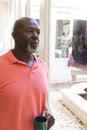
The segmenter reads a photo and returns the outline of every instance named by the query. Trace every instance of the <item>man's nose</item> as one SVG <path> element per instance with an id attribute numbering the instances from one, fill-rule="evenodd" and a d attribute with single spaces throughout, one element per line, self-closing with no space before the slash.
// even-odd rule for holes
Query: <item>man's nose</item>
<path id="1" fill-rule="evenodd" d="M 38 38 L 38 35 L 36 31 L 34 31 L 32 35 L 34 38 Z"/>

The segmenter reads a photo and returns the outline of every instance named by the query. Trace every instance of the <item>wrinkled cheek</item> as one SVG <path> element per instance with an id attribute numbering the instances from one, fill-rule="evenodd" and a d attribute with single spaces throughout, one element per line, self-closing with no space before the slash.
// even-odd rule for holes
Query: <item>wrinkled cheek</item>
<path id="1" fill-rule="evenodd" d="M 30 45 L 30 48 L 36 50 L 38 46 L 36 45 Z"/>

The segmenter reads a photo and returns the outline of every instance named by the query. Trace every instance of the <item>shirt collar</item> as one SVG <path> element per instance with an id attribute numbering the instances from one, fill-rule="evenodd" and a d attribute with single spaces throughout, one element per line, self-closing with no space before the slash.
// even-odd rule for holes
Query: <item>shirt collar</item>
<path id="1" fill-rule="evenodd" d="M 20 63 L 25 64 L 27 64 L 19 60 L 13 55 L 12 50 L 9 50 L 7 54 L 7 56 L 11 64 L 19 62 Z M 37 58 L 35 54 L 33 54 L 35 61 L 37 61 Z"/>

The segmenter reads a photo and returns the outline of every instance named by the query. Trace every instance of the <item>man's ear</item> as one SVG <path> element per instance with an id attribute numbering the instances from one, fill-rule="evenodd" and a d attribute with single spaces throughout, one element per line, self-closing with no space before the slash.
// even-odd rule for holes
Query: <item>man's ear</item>
<path id="1" fill-rule="evenodd" d="M 17 35 L 16 32 L 12 32 L 12 37 L 15 39 Z"/>

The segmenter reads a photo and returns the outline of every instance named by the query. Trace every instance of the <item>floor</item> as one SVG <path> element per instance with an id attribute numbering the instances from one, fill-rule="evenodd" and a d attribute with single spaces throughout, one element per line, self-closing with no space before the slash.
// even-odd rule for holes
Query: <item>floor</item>
<path id="1" fill-rule="evenodd" d="M 62 103 L 62 98 L 63 98 L 61 93 L 60 91 L 61 87 L 62 89 L 67 87 L 71 87 L 71 83 L 69 83 L 63 84 L 62 83 L 58 84 L 53 86 L 54 85 L 50 85 L 49 90 L 49 102 L 50 108 L 55 118 L 55 123 L 53 127 L 52 126 L 52 130 L 87 130 L 86 126 L 84 126 L 80 120 L 64 105 Z"/>

